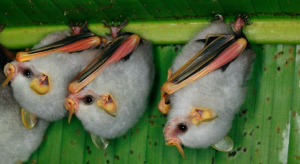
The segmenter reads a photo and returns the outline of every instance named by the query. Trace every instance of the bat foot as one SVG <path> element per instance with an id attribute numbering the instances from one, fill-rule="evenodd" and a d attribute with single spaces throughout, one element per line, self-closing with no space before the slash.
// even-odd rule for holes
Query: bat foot
<path id="1" fill-rule="evenodd" d="M 103 22 L 105 26 L 105 27 L 110 28 L 111 34 L 112 37 L 115 38 L 118 36 L 119 31 L 127 25 L 127 21 L 126 18 L 122 24 L 121 23 L 120 21 L 118 24 L 119 25 L 114 25 L 114 22 L 112 22 L 112 25 L 109 25 L 104 19 Z"/>
<path id="2" fill-rule="evenodd" d="M 221 14 L 217 14 L 216 13 L 214 22 L 224 22 L 224 19 L 222 15 Z"/>
<path id="3" fill-rule="evenodd" d="M 239 14 L 236 19 L 234 23 L 232 24 L 232 28 L 235 33 L 239 36 L 242 34 L 242 29 L 244 26 L 252 24 L 252 23 L 247 22 L 249 21 L 249 17 L 243 14 Z"/>
<path id="4" fill-rule="evenodd" d="M 86 33 L 90 32 L 90 31 L 87 26 L 88 25 L 88 21 L 85 21 L 83 25 L 81 24 L 83 23 L 78 23 L 77 21 L 74 25 L 71 21 L 68 25 L 72 30 L 72 35 L 79 35 L 81 33 Z"/>

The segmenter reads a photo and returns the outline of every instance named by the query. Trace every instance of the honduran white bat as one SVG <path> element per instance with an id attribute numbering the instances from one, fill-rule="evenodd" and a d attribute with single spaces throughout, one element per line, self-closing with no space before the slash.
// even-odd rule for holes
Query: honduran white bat
<path id="1" fill-rule="evenodd" d="M 22 120 L 29 117 L 25 117 L 21 118 L 21 112 L 26 113 L 24 110 L 22 110 L 13 96 L 11 87 L 9 86 L 0 90 L 0 133 L 1 131 L 0 140 L 0 164 L 15 164 L 18 162 L 26 162 L 30 156 L 37 148 L 43 140 L 44 133 L 49 124 L 45 121 L 41 120 L 37 123 L 36 128 L 29 130 L 23 126 Z M 4 61 L 6 62 L 14 59 L 14 55 L 6 49 L 3 50 L 3 47 L 1 47 L 0 59 L 1 59 L 0 70 L 0 81 L 4 81 L 5 77 L 3 73 Z M 37 118 L 33 118 L 32 121 L 33 121 Z"/>
<path id="2" fill-rule="evenodd" d="M 159 110 L 163 113 L 168 115 L 168 120 L 164 130 L 164 134 L 167 145 L 173 145 L 177 147 L 183 157 L 185 157 L 181 144 L 193 148 L 204 148 L 211 146 L 221 151 L 230 151 L 233 146 L 233 142 L 227 135 L 231 127 L 231 122 L 245 99 L 246 93 L 246 89 L 245 81 L 255 55 L 254 51 L 247 45 L 247 41 L 242 35 L 242 27 L 247 23 L 240 15 L 232 26 L 223 22 L 223 18 L 219 15 L 219 19 L 199 32 L 182 50 L 176 58 L 171 68 L 168 72 L 168 79 L 162 87 L 161 92 L 162 99 L 159 104 Z"/>
<path id="3" fill-rule="evenodd" d="M 92 138 L 97 147 L 105 149 L 107 145 L 106 139 L 112 139 L 125 134 L 138 120 L 142 115 L 146 107 L 147 102 L 147 98 L 150 92 L 154 75 L 154 69 L 152 57 L 152 46 L 150 42 L 141 39 L 137 34 L 128 33 L 124 33 L 117 35 L 114 31 L 112 36 L 117 36 L 99 55 L 96 59 L 85 68 L 73 82 L 69 84 L 68 89 L 71 93 L 66 99 L 65 105 L 69 112 L 69 121 L 74 112 L 82 123 L 85 129 L 92 134 Z M 124 24 L 117 26 L 121 29 Z"/>
<path id="4" fill-rule="evenodd" d="M 65 116 L 66 112 L 64 108 L 64 100 L 67 95 L 67 91 L 66 88 L 68 84 L 95 56 L 99 50 L 92 48 L 99 46 L 105 39 L 88 32 L 75 35 L 69 37 L 69 31 L 63 31 L 61 32 L 55 32 L 50 34 L 43 39 L 38 44 L 33 47 L 33 50 L 26 52 L 18 52 L 16 56 L 16 61 L 7 64 L 4 71 L 7 77 L 4 85 L 11 81 L 11 85 L 13 89 L 13 95 L 20 105 L 29 112 L 47 121 L 54 121 L 60 119 Z"/>

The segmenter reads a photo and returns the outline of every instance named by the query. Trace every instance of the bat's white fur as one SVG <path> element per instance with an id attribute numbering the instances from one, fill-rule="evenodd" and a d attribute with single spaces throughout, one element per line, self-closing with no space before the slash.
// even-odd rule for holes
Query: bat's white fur
<path id="1" fill-rule="evenodd" d="M 67 53 L 53 53 L 44 57 L 35 58 L 29 61 L 24 62 L 33 72 L 44 73 L 48 75 L 50 79 L 51 85 L 51 89 L 47 94 L 43 95 L 37 95 L 29 86 L 32 79 L 26 77 L 19 73 L 11 83 L 14 92 L 14 96 L 21 106 L 30 112 L 45 120 L 50 121 L 54 121 L 60 119 L 65 116 L 67 112 L 63 104 L 64 100 L 67 95 L 67 86 L 79 72 L 82 69 L 93 59 L 99 50 L 86 50 L 81 52 Z M 45 45 L 55 42 L 64 38 L 69 34 L 67 30 L 62 32 L 55 32 L 50 34 L 43 39 L 33 48 L 38 48 Z"/>
<path id="2" fill-rule="evenodd" d="M 18 104 L 13 97 L 11 87 L 7 86 L 0 90 L 0 133 L 1 131 L 0 138 L 0 164 L 14 164 L 19 161 L 26 162 L 30 156 L 37 148 L 43 140 L 43 136 L 45 131 L 48 126 L 48 122 L 39 119 L 36 127 L 30 130 L 25 128 L 22 122 L 21 117 L 21 111 L 20 113 L 21 108 Z M 2 72 L 0 74 L 0 81 L 4 81 L 5 78 Z"/>
<path id="3" fill-rule="evenodd" d="M 125 61 L 120 61 L 110 65 L 106 68 L 97 76 L 95 80 L 85 87 L 84 90 L 91 90 L 100 95 L 111 94 L 115 99 L 117 106 L 118 113 L 116 117 L 112 117 L 94 103 L 91 105 L 85 105 L 81 100 L 76 114 L 82 123 L 85 129 L 95 135 L 110 139 L 117 137 L 126 133 L 128 129 L 134 125 L 142 115 L 147 105 L 147 98 L 150 92 L 154 76 L 154 69 L 152 55 L 152 47 L 150 42 L 144 41 L 131 55 L 129 59 Z"/>
<path id="4" fill-rule="evenodd" d="M 216 70 L 193 82 L 171 95 L 170 99 L 171 101 L 171 109 L 168 116 L 168 122 L 171 122 L 177 118 L 186 118 L 190 111 L 194 108 L 200 108 L 202 107 L 212 109 L 218 114 L 217 118 L 211 121 L 201 123 L 197 126 L 191 124 L 186 132 L 178 135 L 183 145 L 194 148 L 205 148 L 220 141 L 228 132 L 230 130 L 232 121 L 235 113 L 237 113 L 240 107 L 244 101 L 246 96 L 246 85 L 245 87 L 246 76 L 253 61 L 255 54 L 253 50 L 247 49 L 231 63 L 224 72 L 220 69 Z M 182 50 L 175 60 L 173 66 L 173 73 L 177 70 L 203 48 L 204 44 L 202 43 L 196 42 L 196 40 L 205 38 L 209 34 L 233 34 L 230 25 L 220 22 L 217 23 L 213 23 L 199 32 Z"/>

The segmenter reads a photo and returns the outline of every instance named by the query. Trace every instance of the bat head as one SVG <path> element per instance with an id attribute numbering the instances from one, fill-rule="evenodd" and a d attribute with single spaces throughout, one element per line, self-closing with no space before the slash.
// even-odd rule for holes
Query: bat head
<path id="1" fill-rule="evenodd" d="M 43 58 L 39 58 L 24 62 L 17 62 L 15 61 L 11 63 L 15 69 L 11 81 L 11 85 L 13 89 L 14 96 L 23 108 L 39 117 L 44 119 L 48 121 L 52 121 L 57 120 L 62 118 L 66 113 L 63 106 L 64 99 L 67 95 L 67 91 L 66 88 L 68 84 L 77 74 L 96 54 L 97 50 L 89 50 L 78 53 L 66 54 L 58 53 L 60 54 L 52 54 Z"/>
<path id="2" fill-rule="evenodd" d="M 53 53 L 41 58 L 37 58 L 24 62 L 20 62 L 14 61 L 6 65 L 5 69 L 5 73 L 8 77 L 6 83 L 10 80 L 13 92 L 15 98 L 23 108 L 41 118 L 48 121 L 54 121 L 62 118 L 66 113 L 63 105 L 64 99 L 67 95 L 67 91 L 66 89 L 67 85 L 87 63 L 95 57 L 98 51 L 99 50 L 86 50 L 86 51 L 70 53 Z M 38 44 L 34 46 L 34 49 L 55 42 L 64 38 L 69 34 L 67 30 L 62 32 L 55 32 L 50 34 L 43 39 Z"/>

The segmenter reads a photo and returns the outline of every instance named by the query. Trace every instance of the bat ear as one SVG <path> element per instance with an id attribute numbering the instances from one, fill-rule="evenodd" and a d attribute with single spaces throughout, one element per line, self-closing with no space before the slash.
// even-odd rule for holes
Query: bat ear
<path id="1" fill-rule="evenodd" d="M 97 106 L 100 108 L 105 110 L 105 112 L 106 112 L 110 115 L 114 117 L 116 117 L 118 112 L 117 109 L 116 101 L 115 101 L 114 97 L 109 94 L 104 94 L 106 95 L 100 95 L 98 100 L 97 102 Z"/>
<path id="2" fill-rule="evenodd" d="M 189 117 L 194 125 L 198 126 L 201 122 L 208 121 L 215 119 L 217 117 L 217 113 L 214 111 L 210 109 L 202 108 L 196 108 L 190 111 L 192 112 L 189 113 Z"/>
<path id="3" fill-rule="evenodd" d="M 99 136 L 98 136 L 91 134 L 92 141 L 97 148 L 101 150 L 105 150 L 109 144 L 109 140 L 106 139 Z"/>
<path id="4" fill-rule="evenodd" d="M 39 78 L 35 78 L 31 81 L 30 86 L 30 87 L 36 94 L 40 95 L 44 95 L 50 91 L 51 85 L 49 76 L 47 74 L 41 73 L 41 76 Z"/>
<path id="5" fill-rule="evenodd" d="M 225 136 L 222 140 L 211 146 L 213 147 L 213 148 L 219 151 L 225 152 L 229 152 L 230 151 L 233 149 L 234 144 L 232 140 L 229 136 Z"/>
<path id="6" fill-rule="evenodd" d="M 21 116 L 23 124 L 27 129 L 31 129 L 34 128 L 37 123 L 37 116 L 33 114 L 32 114 L 24 109 L 25 108 L 21 108 Z"/>

